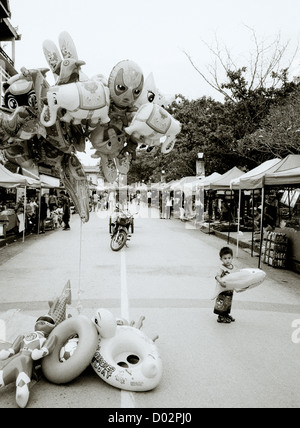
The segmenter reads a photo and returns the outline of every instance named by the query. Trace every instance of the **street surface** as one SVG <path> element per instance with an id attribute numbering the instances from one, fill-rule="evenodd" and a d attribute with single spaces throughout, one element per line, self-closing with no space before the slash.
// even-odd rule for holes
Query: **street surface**
<path id="1" fill-rule="evenodd" d="M 214 276 L 219 262 L 218 250 L 227 242 L 212 235 L 208 235 L 177 219 L 159 219 L 157 211 L 143 206 L 135 219 L 135 231 L 127 247 L 119 252 L 111 252 L 107 212 L 91 212 L 89 223 L 81 224 L 78 214 L 72 216 L 70 231 L 48 231 L 43 235 L 26 237 L 24 242 L 18 242 L 0 249 L 1 276 L 0 281 L 0 339 L 12 342 L 17 335 L 32 331 L 37 317 L 48 312 L 48 301 L 60 295 L 65 284 L 70 279 L 72 290 L 72 304 L 67 311 L 75 317 L 79 312 L 91 318 L 97 307 L 110 309 L 116 317 L 123 317 L 137 322 L 141 316 L 145 316 L 142 330 L 150 337 L 160 336 L 156 341 L 163 363 L 163 378 L 156 389 L 146 392 L 132 392 L 122 391 L 103 382 L 89 366 L 77 379 L 66 385 L 53 385 L 43 378 L 32 383 L 28 408 L 150 408 L 159 409 L 176 408 L 300 408 L 300 279 L 299 274 L 262 265 L 262 269 L 267 273 L 267 278 L 260 286 L 242 293 L 234 293 L 232 311 L 236 321 L 230 324 L 218 324 L 213 310 L 214 302 L 211 298 L 215 288 Z M 16 408 L 14 383 L 0 389 L 0 408 Z M 238 268 L 257 267 L 257 257 L 252 257 L 245 251 L 239 248 L 238 257 L 233 259 Z"/>

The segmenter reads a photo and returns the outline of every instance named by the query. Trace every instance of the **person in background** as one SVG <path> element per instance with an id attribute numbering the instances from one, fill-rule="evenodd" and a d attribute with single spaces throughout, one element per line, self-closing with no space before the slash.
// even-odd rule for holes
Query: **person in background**
<path id="1" fill-rule="evenodd" d="M 45 221 L 47 217 L 47 213 L 48 207 L 46 201 L 45 196 L 41 196 L 40 206 L 39 209 L 40 227 L 40 233 L 45 233 Z"/>
<path id="2" fill-rule="evenodd" d="M 147 191 L 147 197 L 148 207 L 151 207 L 151 201 L 152 193 L 150 189 Z"/>
<path id="3" fill-rule="evenodd" d="M 263 224 L 264 228 L 266 228 L 267 231 L 274 230 L 276 226 L 277 218 L 277 210 L 276 197 L 270 194 L 266 201 L 266 204 L 264 212 Z"/>
<path id="4" fill-rule="evenodd" d="M 69 225 L 70 219 L 70 202 L 69 198 L 66 194 L 65 191 L 61 191 L 60 194 L 60 198 L 63 211 L 62 220 L 64 224 L 63 230 L 70 230 L 70 223 Z"/>
<path id="5" fill-rule="evenodd" d="M 48 199 L 49 207 L 50 212 L 54 210 L 58 203 L 56 194 L 53 192 L 52 191 L 49 195 L 49 201 Z"/>
<path id="6" fill-rule="evenodd" d="M 98 209 L 99 196 L 96 191 L 93 191 L 92 199 L 93 209 L 94 212 L 99 210 Z"/>

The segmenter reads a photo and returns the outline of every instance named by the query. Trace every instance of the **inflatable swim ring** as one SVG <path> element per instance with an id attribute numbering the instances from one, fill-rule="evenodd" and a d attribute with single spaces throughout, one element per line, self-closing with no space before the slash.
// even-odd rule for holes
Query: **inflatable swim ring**
<path id="1" fill-rule="evenodd" d="M 218 296 L 218 294 L 227 290 L 243 290 L 253 288 L 261 284 L 264 280 L 266 276 L 266 273 L 260 269 L 256 268 L 244 268 L 239 271 L 229 274 L 222 278 L 222 279 L 226 285 L 226 288 L 222 287 L 218 282 L 216 285 L 215 296 L 211 298 L 214 299 Z"/>
<path id="2" fill-rule="evenodd" d="M 41 365 L 43 373 L 48 380 L 56 384 L 63 384 L 71 381 L 80 375 L 88 366 L 90 364 L 98 344 L 98 334 L 94 324 L 90 319 L 80 314 L 78 317 L 72 317 L 67 319 L 56 326 L 50 334 L 49 337 L 54 333 L 58 338 L 55 348 L 52 353 L 43 359 Z M 63 354 L 62 349 L 67 347 L 68 342 L 73 338 L 78 336 L 78 343 L 69 358 L 62 358 Z"/>
<path id="3" fill-rule="evenodd" d="M 137 328 L 126 325 L 117 325 L 115 333 L 112 337 L 108 337 L 104 338 L 100 336 L 98 346 L 91 363 L 94 370 L 101 379 L 112 386 L 125 390 L 134 391 L 147 391 L 155 388 L 160 382 L 162 375 L 162 363 L 157 348 L 152 340 Z"/>

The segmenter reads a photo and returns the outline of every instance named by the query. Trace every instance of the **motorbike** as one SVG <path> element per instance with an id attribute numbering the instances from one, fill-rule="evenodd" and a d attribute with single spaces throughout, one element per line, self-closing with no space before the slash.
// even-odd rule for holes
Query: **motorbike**
<path id="1" fill-rule="evenodd" d="M 134 214 L 132 214 L 128 211 L 124 211 L 120 209 L 118 209 L 114 216 L 110 216 L 109 221 L 109 232 L 111 235 L 111 239 L 110 246 L 113 251 L 118 251 L 122 249 L 127 243 L 130 239 L 134 230 Z"/>

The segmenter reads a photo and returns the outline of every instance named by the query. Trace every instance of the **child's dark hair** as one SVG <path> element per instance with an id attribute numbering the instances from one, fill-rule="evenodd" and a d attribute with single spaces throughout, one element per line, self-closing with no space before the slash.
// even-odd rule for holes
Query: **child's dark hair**
<path id="1" fill-rule="evenodd" d="M 231 248 L 229 247 L 222 247 L 220 250 L 219 255 L 221 259 L 224 255 L 229 254 L 232 256 L 233 256 L 233 252 Z"/>

